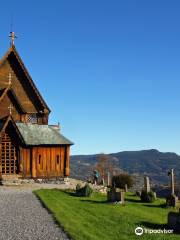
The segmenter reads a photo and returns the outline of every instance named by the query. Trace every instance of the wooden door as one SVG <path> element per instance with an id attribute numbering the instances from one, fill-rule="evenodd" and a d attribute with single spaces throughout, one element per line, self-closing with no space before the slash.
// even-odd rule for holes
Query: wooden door
<path id="1" fill-rule="evenodd" d="M 2 138 L 2 149 L 1 154 L 2 170 L 2 174 L 8 175 L 11 174 L 17 174 L 18 172 L 18 157 L 17 159 L 18 153 L 17 149 L 14 145 L 11 140 L 11 139 L 7 133 L 5 133 Z"/>

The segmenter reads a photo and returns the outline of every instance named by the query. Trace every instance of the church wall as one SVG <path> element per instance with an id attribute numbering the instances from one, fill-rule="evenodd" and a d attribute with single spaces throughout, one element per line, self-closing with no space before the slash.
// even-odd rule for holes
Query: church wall
<path id="1" fill-rule="evenodd" d="M 21 153 L 21 158 L 22 170 L 21 168 L 22 174 L 21 172 L 22 176 L 22 177 L 29 178 L 31 177 L 31 149 L 27 148 L 22 148 Z"/>
<path id="2" fill-rule="evenodd" d="M 26 147 L 20 146 L 19 149 L 20 154 L 19 155 L 19 176 L 23 178 L 43 178 L 60 177 L 69 176 L 69 151 L 70 147 L 69 146 L 47 147 Z M 0 151 L 1 149 L 1 143 L 0 145 Z"/>
<path id="3" fill-rule="evenodd" d="M 58 147 L 33 147 L 32 150 L 32 154 L 26 149 L 23 150 L 24 171 L 24 177 L 28 177 L 30 176 L 30 172 L 31 166 L 32 164 L 32 176 L 33 178 L 56 177 L 63 177 L 65 173 L 66 157 L 67 156 L 66 151 L 66 147 L 64 146 L 60 146 Z M 31 159 L 32 156 L 32 161 Z"/>
<path id="4" fill-rule="evenodd" d="M 66 146 L 66 152 L 65 150 L 66 158 L 64 170 L 64 174 L 65 176 L 69 176 L 70 174 L 70 146 Z"/>

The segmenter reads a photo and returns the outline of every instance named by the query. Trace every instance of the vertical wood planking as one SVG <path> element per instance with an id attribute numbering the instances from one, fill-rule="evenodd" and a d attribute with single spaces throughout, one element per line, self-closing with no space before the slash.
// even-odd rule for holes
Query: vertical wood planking
<path id="1" fill-rule="evenodd" d="M 65 159 L 66 163 L 65 174 L 67 176 L 69 176 L 70 172 L 70 148 L 68 145 L 66 148 L 66 155 L 65 153 L 66 157 L 66 161 Z"/>

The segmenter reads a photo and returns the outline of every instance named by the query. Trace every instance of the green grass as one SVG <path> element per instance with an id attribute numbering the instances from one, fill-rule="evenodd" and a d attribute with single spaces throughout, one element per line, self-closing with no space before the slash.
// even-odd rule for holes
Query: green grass
<path id="1" fill-rule="evenodd" d="M 179 236 L 175 234 L 144 234 L 141 236 L 135 236 L 134 229 L 138 226 L 151 229 L 167 229 L 166 223 L 167 223 L 167 213 L 172 210 L 164 208 L 165 199 L 158 199 L 154 204 L 149 204 L 141 203 L 138 198 L 131 193 L 126 193 L 126 205 L 124 206 L 111 204 L 106 202 L 106 198 L 104 195 L 96 193 L 90 198 L 77 197 L 72 195 L 72 194 L 55 189 L 47 190 L 42 189 L 34 192 L 43 203 L 52 213 L 57 222 L 58 222 L 73 239 L 80 240 L 118 240 L 149 239 L 147 240 L 156 239 L 161 240 L 170 239 L 179 239 Z"/>

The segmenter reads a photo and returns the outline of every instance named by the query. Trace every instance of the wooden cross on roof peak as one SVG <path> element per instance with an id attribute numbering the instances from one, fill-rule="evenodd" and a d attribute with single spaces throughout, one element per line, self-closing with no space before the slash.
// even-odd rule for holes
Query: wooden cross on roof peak
<path id="1" fill-rule="evenodd" d="M 12 114 L 13 106 L 10 104 L 8 108 L 9 110 L 9 115 L 11 115 Z"/>
<path id="2" fill-rule="evenodd" d="M 14 42 L 17 37 L 15 34 L 15 32 L 11 31 L 9 35 L 9 37 L 11 40 L 10 39 L 11 42 L 10 43 L 12 47 L 14 44 Z"/>

